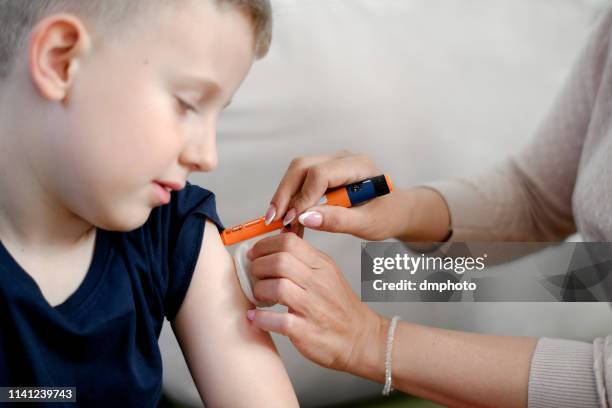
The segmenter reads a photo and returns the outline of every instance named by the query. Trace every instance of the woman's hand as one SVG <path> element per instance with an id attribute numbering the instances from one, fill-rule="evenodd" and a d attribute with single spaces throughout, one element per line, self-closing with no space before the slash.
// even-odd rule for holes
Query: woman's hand
<path id="1" fill-rule="evenodd" d="M 400 208 L 395 208 L 397 202 L 390 195 L 384 196 L 360 206 L 349 209 L 341 207 L 325 205 L 316 205 L 328 189 L 349 184 L 382 174 L 370 158 L 366 156 L 343 151 L 333 155 L 301 157 L 293 160 L 275 192 L 266 215 L 266 220 L 283 219 L 285 224 L 290 224 L 289 229 L 301 235 L 299 221 L 303 226 L 322 231 L 348 233 L 367 240 L 381 240 L 394 236 L 396 223 L 391 214 L 401 214 Z"/>
<path id="2" fill-rule="evenodd" d="M 284 313 L 256 309 L 247 311 L 247 317 L 257 327 L 287 336 L 296 348 L 307 358 L 325 367 L 344 371 L 381 383 L 385 383 L 385 352 L 389 320 L 378 315 L 357 298 L 333 261 L 293 233 L 289 232 L 263 239 L 255 244 L 249 256 L 251 260 L 251 273 L 260 279 L 254 286 L 255 297 L 260 300 L 278 302 L 288 307 L 288 312 Z M 398 323 L 393 340 L 392 383 L 395 389 L 431 400 L 445 406 L 470 407 L 526 407 L 530 367 L 538 338 L 490 335 L 434 328 L 403 321 Z"/>
<path id="3" fill-rule="evenodd" d="M 293 160 L 275 192 L 265 217 L 268 223 L 282 218 L 286 226 L 285 231 L 295 232 L 298 236 L 303 236 L 303 226 L 320 231 L 347 233 L 366 240 L 381 240 L 393 238 L 408 242 L 424 241 L 429 242 L 443 241 L 448 237 L 450 218 L 446 203 L 440 194 L 430 188 L 416 188 L 409 190 L 394 189 L 392 193 L 379 197 L 359 206 L 349 208 L 327 205 L 316 205 L 328 189 L 342 186 L 383 174 L 368 156 L 343 151 L 333 155 L 301 157 Z"/>
<path id="4" fill-rule="evenodd" d="M 325 367 L 356 373 L 370 369 L 369 376 L 376 375 L 376 379 L 383 381 L 386 329 L 388 322 L 363 303 L 352 290 L 334 261 L 327 255 L 312 246 L 293 233 L 289 232 L 262 239 L 255 244 L 248 254 L 251 261 L 251 273 L 260 280 L 254 285 L 254 295 L 258 300 L 278 302 L 288 307 L 287 314 L 264 310 L 249 310 L 248 317 L 259 328 L 288 336 L 297 349 L 307 358 Z"/>

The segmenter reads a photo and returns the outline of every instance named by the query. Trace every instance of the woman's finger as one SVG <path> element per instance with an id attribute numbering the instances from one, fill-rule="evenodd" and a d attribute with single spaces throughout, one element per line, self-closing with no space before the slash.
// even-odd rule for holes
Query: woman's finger
<path id="1" fill-rule="evenodd" d="M 286 252 L 291 254 L 308 267 L 316 269 L 322 267 L 322 259 L 320 251 L 313 247 L 305 241 L 292 232 L 284 233 L 267 237 L 255 243 L 249 251 L 247 255 L 251 261 L 266 255 L 282 252 Z"/>
<path id="2" fill-rule="evenodd" d="M 253 309 L 249 309 L 247 312 L 247 318 L 256 326 L 265 331 L 278 333 L 291 338 L 299 337 L 303 331 L 304 323 L 301 317 L 291 313 L 287 313 L 275 312 L 267 310 Z"/>
<path id="3" fill-rule="evenodd" d="M 259 279 L 285 278 L 290 280 L 300 287 L 306 290 L 306 283 L 308 278 L 310 269 L 307 267 L 292 254 L 287 252 L 278 252 L 259 257 L 253 260 L 250 265 L 250 274 Z"/>
<path id="4" fill-rule="evenodd" d="M 318 163 L 309 167 L 304 178 L 303 184 L 300 189 L 295 194 L 289 205 L 289 210 L 295 209 L 296 215 L 295 219 L 307 209 L 317 204 L 326 191 L 329 189 L 346 185 L 379 175 L 380 172 L 368 156 L 362 155 L 352 155 L 343 157 L 336 159 Z"/>
<path id="5" fill-rule="evenodd" d="M 309 208 L 297 218 L 300 225 L 316 230 L 337 233 L 347 233 L 368 240 L 381 240 L 387 238 L 384 227 L 385 221 L 378 218 L 380 214 L 389 219 L 388 205 L 384 202 L 388 196 L 384 196 L 358 206 L 349 209 L 337 206 L 327 205 L 320 205 Z"/>
<path id="6" fill-rule="evenodd" d="M 300 157 L 293 159 L 280 182 L 270 202 L 270 207 L 266 215 L 266 221 L 272 222 L 283 217 L 287 211 L 291 199 L 300 188 L 303 183 L 308 168 L 317 163 L 330 160 L 332 156 L 326 155 L 314 156 Z"/>
<path id="7" fill-rule="evenodd" d="M 287 278 L 278 278 L 276 279 L 266 279 L 256 282 L 253 288 L 253 293 L 256 299 L 263 302 L 276 303 L 282 304 L 295 311 L 300 312 L 304 312 L 308 300 L 306 291 Z"/>
<path id="8" fill-rule="evenodd" d="M 304 181 L 308 168 L 320 163 L 350 156 L 355 154 L 347 150 L 343 150 L 331 155 L 322 155 L 299 157 L 292 160 L 275 193 L 271 201 L 265 218 L 271 222 L 278 219 L 285 218 L 285 216 L 292 198 L 301 187 Z"/>

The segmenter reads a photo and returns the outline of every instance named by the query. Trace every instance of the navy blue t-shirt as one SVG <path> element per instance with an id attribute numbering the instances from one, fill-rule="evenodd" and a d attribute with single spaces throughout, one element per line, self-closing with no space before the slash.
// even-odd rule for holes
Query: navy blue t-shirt
<path id="1" fill-rule="evenodd" d="M 68 402 L 65 406 L 156 406 L 161 396 L 162 378 L 162 363 L 158 341 L 164 318 L 172 322 L 181 305 L 190 283 L 201 247 L 206 217 L 214 222 L 221 232 L 223 226 L 217 215 L 214 193 L 188 182 L 182 191 L 173 191 L 171 203 L 153 209 L 148 220 L 141 228 L 128 232 L 113 232 L 97 229 L 93 259 L 84 279 L 76 291 L 60 305 L 53 307 L 45 300 L 36 282 L 23 270 L 0 242 L 0 386 L 55 386 L 76 387 L 77 404 Z"/>

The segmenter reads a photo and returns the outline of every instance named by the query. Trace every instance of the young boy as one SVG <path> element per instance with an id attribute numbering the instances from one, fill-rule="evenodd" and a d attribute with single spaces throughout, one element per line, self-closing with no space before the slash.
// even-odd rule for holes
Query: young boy
<path id="1" fill-rule="evenodd" d="M 265 0 L 0 0 L 0 387 L 76 387 L 77 405 L 156 406 L 161 396 L 162 368 L 157 340 L 165 317 L 171 322 L 201 397 L 208 406 L 294 406 L 298 404 L 286 371 L 269 335 L 250 326 L 244 312 L 252 307 L 240 291 L 232 260 L 218 236 L 222 225 L 217 215 L 213 193 L 185 182 L 192 171 L 211 171 L 216 167 L 215 126 L 218 115 L 229 102 L 254 62 L 268 51 L 271 27 L 270 5 Z"/>

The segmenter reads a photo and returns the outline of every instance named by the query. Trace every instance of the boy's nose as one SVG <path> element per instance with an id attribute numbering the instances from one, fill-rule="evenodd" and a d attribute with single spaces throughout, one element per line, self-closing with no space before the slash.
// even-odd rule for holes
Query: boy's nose
<path id="1" fill-rule="evenodd" d="M 208 172 L 214 170 L 218 164 L 218 157 L 216 145 L 216 136 L 214 131 L 210 137 L 196 139 L 185 148 L 181 156 L 181 164 L 188 166 L 190 171 Z"/>

